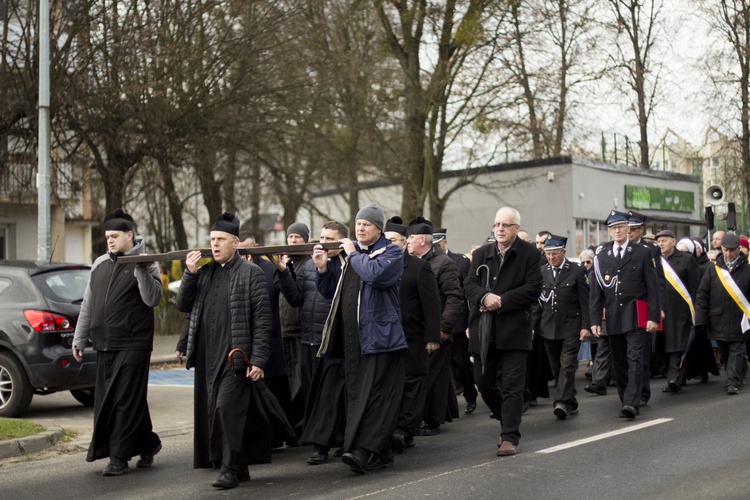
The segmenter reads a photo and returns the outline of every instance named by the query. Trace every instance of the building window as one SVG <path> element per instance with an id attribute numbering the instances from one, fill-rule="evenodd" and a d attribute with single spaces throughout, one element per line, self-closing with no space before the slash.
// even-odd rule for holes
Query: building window
<path id="1" fill-rule="evenodd" d="M 600 243 L 608 241 L 608 232 L 605 224 L 595 221 L 584 219 L 576 219 L 576 240 L 575 244 L 576 258 L 585 249 L 598 246 Z"/>

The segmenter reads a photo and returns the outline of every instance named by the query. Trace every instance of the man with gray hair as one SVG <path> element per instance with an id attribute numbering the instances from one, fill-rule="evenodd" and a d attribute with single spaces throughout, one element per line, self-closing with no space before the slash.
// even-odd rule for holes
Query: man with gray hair
<path id="1" fill-rule="evenodd" d="M 522 241 L 517 236 L 521 223 L 519 211 L 510 207 L 503 207 L 496 212 L 494 223 L 495 241 L 484 245 L 473 252 L 471 269 L 465 281 L 465 295 L 470 308 L 469 328 L 470 332 L 469 349 L 475 357 L 475 378 L 482 398 L 496 417 L 501 420 L 501 433 L 497 443 L 497 456 L 515 455 L 518 450 L 523 403 L 523 396 L 527 358 L 532 346 L 532 305 L 538 298 L 542 289 L 542 282 L 539 262 L 540 254 L 533 244 Z"/>

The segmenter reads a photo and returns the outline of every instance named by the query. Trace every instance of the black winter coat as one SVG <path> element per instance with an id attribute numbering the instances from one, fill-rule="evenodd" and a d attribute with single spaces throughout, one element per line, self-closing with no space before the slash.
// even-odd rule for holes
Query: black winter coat
<path id="1" fill-rule="evenodd" d="M 671 284 L 667 282 L 666 303 L 663 307 L 665 314 L 663 321 L 664 329 L 664 349 L 666 353 L 682 352 L 686 349 L 692 325 L 692 316 L 688 304 Z M 700 271 L 697 263 L 692 255 L 675 249 L 671 256 L 666 258 L 669 265 L 675 272 L 687 289 L 694 304 L 699 284 Z"/>
<path id="2" fill-rule="evenodd" d="M 272 324 L 268 287 L 263 271 L 255 264 L 243 260 L 237 251 L 232 261 L 228 263 L 230 274 L 230 324 L 232 340 L 232 348 L 242 348 L 254 366 L 265 368 L 269 357 L 269 346 Z M 188 330 L 187 359 L 186 365 L 188 369 L 194 366 L 195 335 L 200 322 L 201 313 L 214 267 L 220 265 L 214 261 L 199 268 L 197 273 L 186 272 L 183 276 L 176 300 L 177 308 L 183 312 L 190 312 L 190 322 Z"/>
<path id="3" fill-rule="evenodd" d="M 741 324 L 743 314 L 739 307 L 725 289 L 718 276 L 716 266 L 727 270 L 723 255 L 719 255 L 715 266 L 711 267 L 705 272 L 698 290 L 696 301 L 696 327 L 706 327 L 709 338 L 720 341 L 748 341 L 748 334 L 743 334 Z M 729 273 L 746 298 L 750 299 L 750 266 L 745 256 L 740 254 L 738 263 Z"/>
<path id="4" fill-rule="evenodd" d="M 441 311 L 441 332 L 449 334 L 453 332 L 453 327 L 459 318 L 461 314 L 463 306 L 463 298 L 462 289 L 456 266 L 451 258 L 446 255 L 442 250 L 432 248 L 424 255 L 421 258 L 429 263 L 436 278 L 440 297 Z"/>
<path id="5" fill-rule="evenodd" d="M 464 297 L 463 296 L 464 282 L 471 268 L 471 261 L 465 255 L 453 252 L 448 249 L 446 253 L 453 261 L 456 266 L 462 291 L 462 308 L 458 318 L 453 327 L 452 333 L 459 335 L 465 335 L 465 332 L 468 326 L 468 306 Z"/>
<path id="6" fill-rule="evenodd" d="M 496 242 L 488 243 L 475 250 L 472 256 L 472 267 L 465 281 L 465 295 L 470 309 L 469 324 L 470 333 L 469 351 L 476 354 L 482 352 L 478 336 L 478 329 L 480 314 L 492 314 L 493 330 L 497 349 L 518 350 L 532 350 L 532 317 L 531 306 L 538 298 L 542 288 L 539 261 L 539 252 L 534 245 L 517 238 L 505 255 L 501 271 Z M 480 313 L 481 300 L 488 293 L 485 288 L 486 268 L 477 269 L 485 264 L 489 269 L 490 285 L 491 292 L 502 297 L 502 308 L 492 313 Z"/>
<path id="7" fill-rule="evenodd" d="M 296 271 L 296 279 L 288 269 L 277 274 L 281 291 L 290 305 L 296 308 L 301 307 L 300 321 L 301 325 L 301 342 L 306 345 L 317 346 L 321 344 L 322 333 L 333 301 L 322 296 L 317 289 L 316 282 L 317 269 L 313 260 L 308 259 Z"/>
<path id="8" fill-rule="evenodd" d="M 405 357 L 405 374 L 427 374 L 429 357 L 425 347 L 428 342 L 441 344 L 440 331 L 440 299 L 436 279 L 428 262 L 404 253 L 404 271 L 400 286 L 400 303 L 402 318 L 402 323 L 408 347 Z"/>

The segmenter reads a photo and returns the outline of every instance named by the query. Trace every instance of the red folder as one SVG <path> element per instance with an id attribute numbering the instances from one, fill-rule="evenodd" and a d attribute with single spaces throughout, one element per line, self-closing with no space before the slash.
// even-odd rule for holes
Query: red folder
<path id="1" fill-rule="evenodd" d="M 638 327 L 646 329 L 649 313 L 648 302 L 643 300 L 636 300 L 636 301 Z M 663 331 L 663 321 L 659 321 L 658 325 L 657 330 Z"/>

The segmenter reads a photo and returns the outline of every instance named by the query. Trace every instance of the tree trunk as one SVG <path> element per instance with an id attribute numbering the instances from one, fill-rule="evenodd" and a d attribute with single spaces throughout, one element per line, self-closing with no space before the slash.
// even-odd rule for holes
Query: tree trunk
<path id="1" fill-rule="evenodd" d="M 201 190 L 203 194 L 204 203 L 208 212 L 210 224 L 222 213 L 221 184 L 215 180 L 215 165 L 216 161 L 215 154 L 207 150 L 202 147 L 198 147 L 196 151 L 196 172 Z"/>
<path id="2" fill-rule="evenodd" d="M 167 201 L 174 232 L 174 240 L 178 249 L 184 249 L 188 248 L 188 239 L 182 214 L 182 205 L 176 192 L 172 176 L 172 172 L 167 161 L 161 159 L 158 164 L 164 191 Z M 173 250 L 171 248 L 164 250 Z"/>

